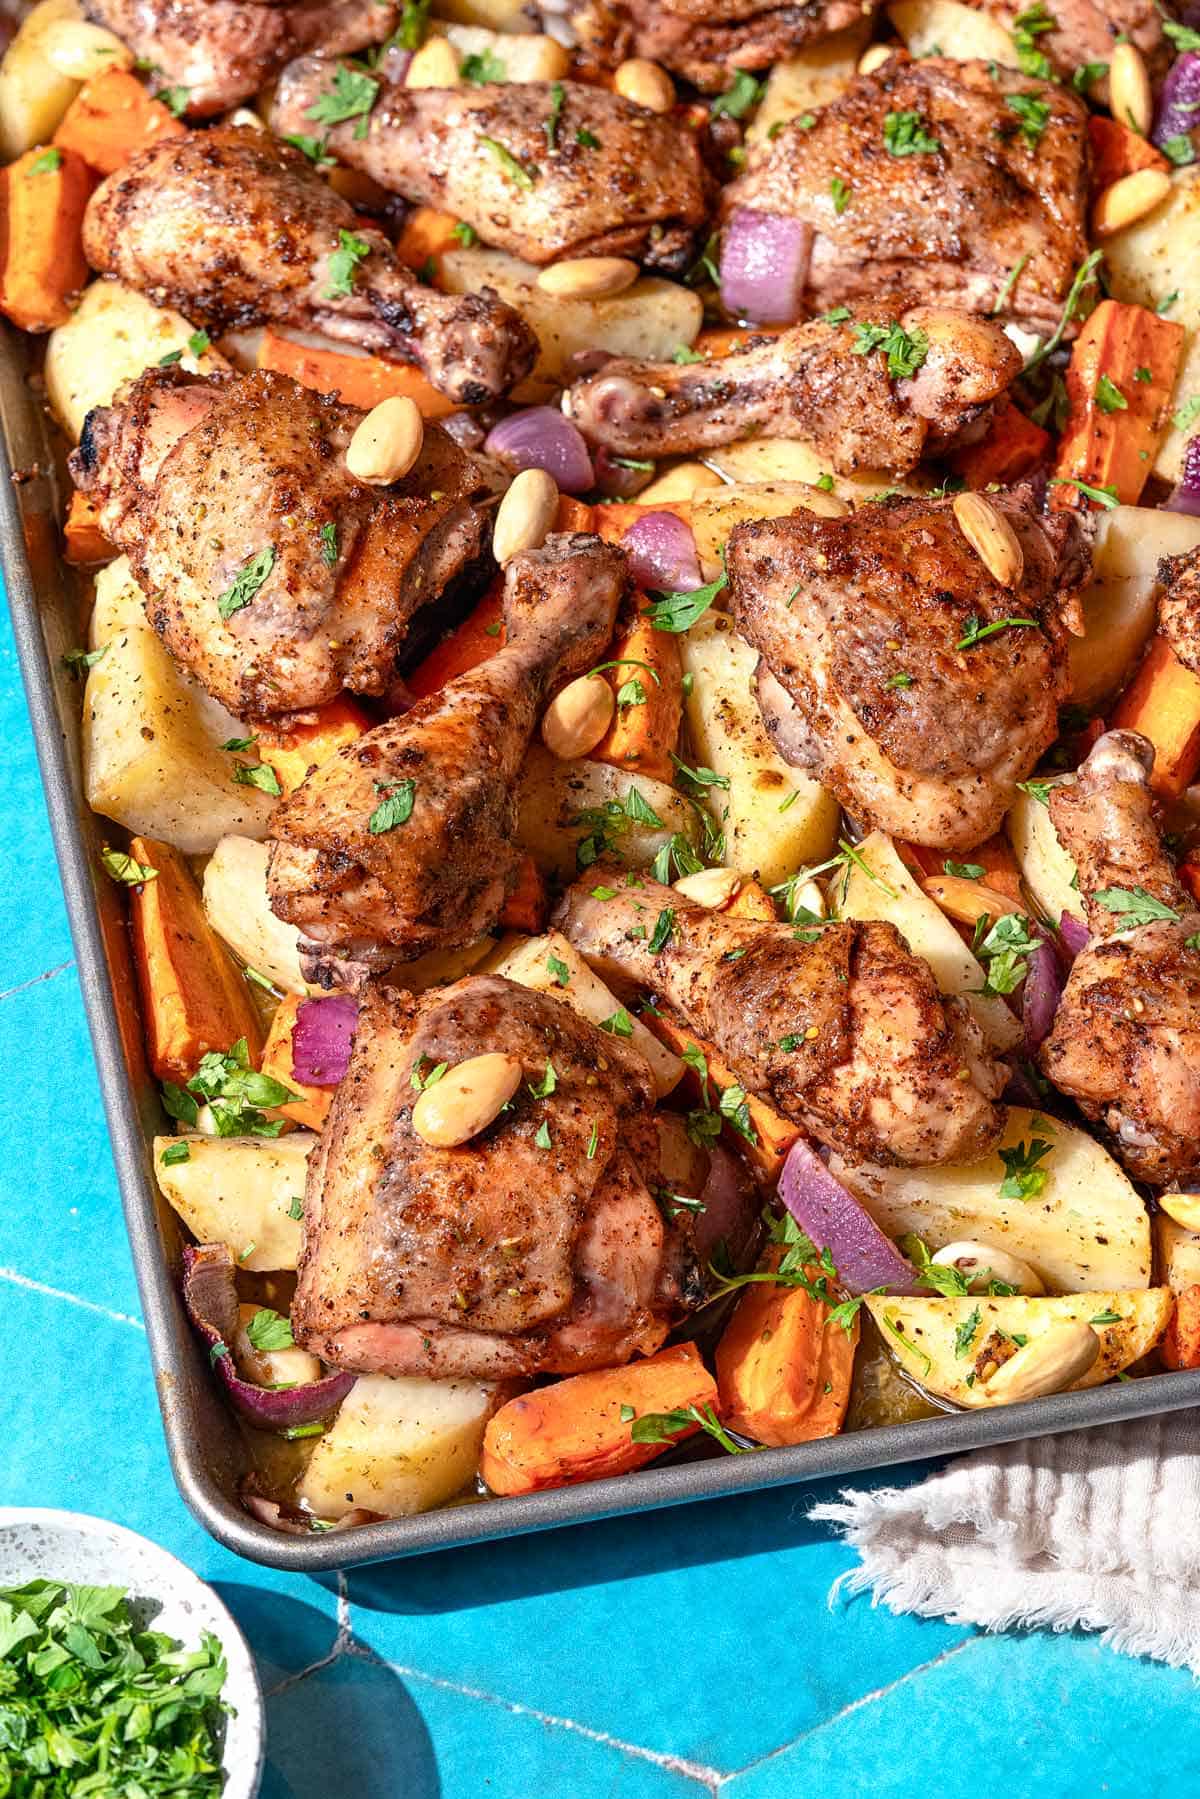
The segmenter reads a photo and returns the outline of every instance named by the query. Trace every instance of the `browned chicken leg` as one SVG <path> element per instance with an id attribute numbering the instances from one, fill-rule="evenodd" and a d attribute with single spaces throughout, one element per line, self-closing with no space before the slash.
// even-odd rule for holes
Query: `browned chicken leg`
<path id="1" fill-rule="evenodd" d="M 1153 747 L 1135 732 L 1113 731 L 1097 741 L 1073 783 L 1052 789 L 1049 809 L 1061 842 L 1075 860 L 1093 939 L 1074 962 L 1052 1032 L 1040 1051 L 1041 1065 L 1050 1079 L 1111 1133 L 1114 1150 L 1134 1177 L 1156 1185 L 1193 1182 L 1200 1172 L 1200 918 L 1163 849 L 1148 776 L 1153 764 Z"/>
<path id="2" fill-rule="evenodd" d="M 695 134 L 670 117 L 661 117 L 598 86 L 571 82 L 480 85 L 446 90 L 413 89 L 383 83 L 368 117 L 333 126 L 328 135 L 330 153 L 407 199 L 438 207 L 469 223 L 484 241 L 540 265 L 562 257 L 604 253 L 634 256 L 653 266 L 677 270 L 687 265 L 695 231 L 706 217 L 707 187 Z M 272 128 L 283 137 L 312 131 L 310 110 L 333 83 L 338 65 L 313 56 L 290 64 L 280 82 L 271 116 Z"/>
<path id="3" fill-rule="evenodd" d="M 713 1042 L 747 1089 L 765 1095 L 783 1115 L 860 1160 L 917 1165 L 971 1159 L 984 1152 L 1002 1127 L 994 1101 L 1004 1081 L 964 1003 L 939 996 L 931 972 L 890 924 L 850 921 L 829 924 L 816 933 L 798 933 L 789 925 L 739 920 L 713 912 L 650 880 L 619 888 L 612 899 L 596 898 L 594 876 L 571 887 L 557 911 L 558 926 L 603 976 L 662 995 L 698 1033 Z"/>
<path id="4" fill-rule="evenodd" d="M 623 553 L 589 535 L 552 535 L 541 550 L 519 554 L 507 566 L 504 599 L 506 645 L 490 660 L 324 762 L 274 813 L 269 888 L 272 907 L 322 951 L 355 952 L 391 944 L 391 962 L 468 944 L 492 927 L 514 883 L 521 856 L 515 836 L 517 776 L 546 695 L 557 682 L 581 673 L 599 658 L 610 639 L 627 578 Z"/>
<path id="5" fill-rule="evenodd" d="M 967 314 L 929 307 L 909 308 L 898 321 L 922 361 L 912 377 L 892 377 L 886 351 L 864 348 L 870 340 L 859 326 L 879 320 L 878 306 L 872 314 L 833 323 L 818 319 L 717 361 L 686 365 L 619 359 L 573 385 L 564 397 L 563 408 L 589 440 L 625 457 L 687 454 L 758 433 L 805 439 L 841 473 L 863 468 L 906 473 L 920 461 L 986 429 L 996 399 L 1021 370 L 1021 356 L 999 327 Z"/>
<path id="6" fill-rule="evenodd" d="M 1034 56 L 1044 56 L 1053 74 L 1068 82 L 1081 66 L 1108 64 L 1115 44 L 1126 37 L 1140 51 L 1154 79 L 1164 74 L 1173 53 L 1162 29 L 1162 19 L 1176 16 L 1178 9 L 1159 0 L 1053 0 L 1053 4 L 1031 8 L 1026 0 L 967 0 L 980 7 L 1012 32 L 1019 18 L 1033 14 Z M 1093 99 L 1106 97 L 1107 81 L 1100 75 L 1086 89 Z"/>
<path id="7" fill-rule="evenodd" d="M 348 474 L 343 456 L 361 414 L 274 373 L 194 378 L 173 367 L 151 369 L 137 379 L 113 407 L 92 411 L 70 465 L 77 484 L 99 501 L 107 538 L 127 550 L 152 624 L 177 660 L 237 717 L 250 718 L 319 706 L 345 689 L 379 695 L 393 676 L 412 615 L 480 554 L 485 538 L 484 516 L 475 502 L 490 496 L 490 475 L 435 425 L 427 425 L 421 455 L 409 475 L 389 489 L 366 486 Z"/>
<path id="8" fill-rule="evenodd" d="M 572 19 L 589 49 L 610 64 L 629 54 L 654 59 L 710 94 L 726 89 L 737 69 L 762 70 L 806 45 L 854 25 L 875 11 L 875 0 L 803 0 L 771 5 L 759 0 L 617 0 L 584 0 Z"/>
<path id="9" fill-rule="evenodd" d="M 423 284 L 399 263 L 383 234 L 364 226 L 351 207 L 320 178 L 301 153 L 252 128 L 222 127 L 164 140 L 139 153 L 98 187 L 84 217 L 84 247 L 89 263 L 215 329 L 272 321 L 317 330 L 399 361 L 417 363 L 437 388 L 464 405 L 498 397 L 530 371 L 537 342 L 521 316 L 485 287 L 476 296 L 446 296 Z"/>
<path id="10" fill-rule="evenodd" d="M 338 55 L 384 41 L 393 28 L 399 8 L 394 0 L 285 0 L 264 5 L 255 0 L 86 0 L 87 16 L 114 32 L 154 74 L 160 86 L 182 91 L 182 109 L 195 118 L 221 113 L 250 98 L 273 79 L 289 59 L 308 50 Z"/>
<path id="11" fill-rule="evenodd" d="M 415 1000 L 403 993 L 371 990 L 364 1001 L 351 1061 L 309 1169 L 304 1253 L 291 1317 L 297 1341 L 339 1368 L 392 1375 L 502 1377 L 613 1366 L 659 1347 L 687 1296 L 702 1297 L 685 1224 L 666 1224 L 653 1195 L 661 1181 L 650 1074 L 640 1055 L 558 1002 L 497 977 L 473 977 Z M 525 1078 L 510 1104 L 490 1126 L 459 1148 L 431 1148 L 412 1128 L 412 1113 L 421 1082 L 435 1067 L 493 1051 L 519 1059 Z"/>
<path id="12" fill-rule="evenodd" d="M 765 721 L 785 759 L 810 769 L 860 822 L 933 847 L 957 851 L 972 848 L 997 829 L 1016 789 L 1057 734 L 1057 703 L 1067 694 L 1066 633 L 1077 626 L 1075 592 L 1090 567 L 1084 530 L 1073 513 L 1039 516 L 1029 488 L 987 495 L 987 504 L 1013 529 L 1023 565 L 1012 585 L 1000 585 L 964 534 L 950 498 L 894 500 L 834 520 L 807 513 L 738 526 L 730 537 L 727 560 L 737 629 L 760 650 L 759 699 Z"/>
<path id="13" fill-rule="evenodd" d="M 723 190 L 725 215 L 740 207 L 803 220 L 815 233 L 809 272 L 809 297 L 814 310 L 871 301 L 880 291 L 903 292 L 915 301 L 1004 316 L 1045 334 L 1057 323 L 1074 273 L 1089 252 L 1085 227 L 1090 161 L 1086 105 L 1067 89 L 993 65 L 931 57 L 909 62 L 893 57 L 820 112 L 812 128 L 789 122 L 741 178 Z"/>

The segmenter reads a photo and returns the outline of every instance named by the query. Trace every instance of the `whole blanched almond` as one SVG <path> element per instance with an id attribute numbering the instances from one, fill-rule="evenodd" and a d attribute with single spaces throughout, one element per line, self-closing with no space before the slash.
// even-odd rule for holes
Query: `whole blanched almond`
<path id="1" fill-rule="evenodd" d="M 701 870 L 678 880 L 674 883 L 675 889 L 685 897 L 709 909 L 720 911 L 731 902 L 742 885 L 741 878 L 736 870 L 724 867 L 715 867 Z"/>
<path id="2" fill-rule="evenodd" d="M 448 1069 L 442 1077 L 424 1089 L 412 1108 L 412 1124 L 414 1132 L 432 1147 L 452 1148 L 466 1143 L 490 1125 L 516 1093 L 522 1079 L 522 1064 L 516 1057 L 496 1052 L 489 1052 L 468 1059 Z"/>
<path id="3" fill-rule="evenodd" d="M 1142 168 L 1119 179 L 1103 190 L 1093 206 L 1092 217 L 1093 235 L 1102 238 L 1112 236 L 1146 216 L 1165 200 L 1171 191 L 1171 179 L 1168 173 L 1158 168 Z"/>
<path id="4" fill-rule="evenodd" d="M 1043 1281 L 1031 1265 L 1005 1251 L 974 1240 L 962 1240 L 948 1244 L 933 1255 L 931 1261 L 934 1265 L 954 1267 L 966 1279 L 969 1291 L 983 1291 L 993 1280 L 1010 1286 L 1023 1295 L 1038 1296 L 1045 1292 Z"/>
<path id="5" fill-rule="evenodd" d="M 416 403 L 408 396 L 392 396 L 378 403 L 360 422 L 346 450 L 346 468 L 356 479 L 366 484 L 384 486 L 394 483 L 409 473 L 420 455 L 423 442 L 424 422 Z"/>
<path id="6" fill-rule="evenodd" d="M 600 742 L 611 724 L 615 709 L 615 697 L 611 686 L 600 675 L 585 675 L 571 682 L 557 694 L 543 716 L 541 730 L 543 741 L 557 758 L 570 761 L 584 756 Z"/>
<path id="7" fill-rule="evenodd" d="M 995 581 L 1001 586 L 1014 587 L 1020 582 L 1025 567 L 1021 545 L 1009 520 L 979 493 L 958 493 L 953 502 L 953 512 L 961 530 Z"/>
<path id="8" fill-rule="evenodd" d="M 1144 137 L 1148 135 L 1153 119 L 1153 94 L 1147 66 L 1139 50 L 1131 42 L 1114 45 L 1110 58 L 1109 73 L 1110 110 L 1114 119 Z"/>
<path id="9" fill-rule="evenodd" d="M 543 291 L 560 298 L 593 299 L 612 297 L 625 291 L 635 283 L 640 272 L 637 264 L 626 258 L 596 256 L 560 260 L 542 269 L 537 278 L 537 286 Z"/>
<path id="10" fill-rule="evenodd" d="M 663 114 L 671 112 L 676 100 L 676 91 L 671 77 L 657 62 L 642 58 L 631 58 L 621 63 L 616 70 L 613 78 L 615 91 L 624 98 L 653 112 Z"/>
<path id="11" fill-rule="evenodd" d="M 502 498 L 495 517 L 492 548 L 495 559 L 502 567 L 518 553 L 540 548 L 554 525 L 560 497 L 555 479 L 545 470 L 530 468 L 518 473 Z"/>
<path id="12" fill-rule="evenodd" d="M 1051 1326 L 1016 1352 L 983 1386 L 982 1393 L 989 1403 L 1016 1403 L 1063 1391 L 1088 1372 L 1100 1354 L 1101 1339 L 1089 1325 L 1074 1321 L 1064 1321 Z"/>

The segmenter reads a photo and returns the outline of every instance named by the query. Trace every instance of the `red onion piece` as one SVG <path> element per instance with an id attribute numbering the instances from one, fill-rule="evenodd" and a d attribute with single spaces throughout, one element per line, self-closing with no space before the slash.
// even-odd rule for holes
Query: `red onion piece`
<path id="1" fill-rule="evenodd" d="M 184 1300 L 190 1319 L 209 1349 L 210 1358 L 235 1410 L 259 1429 L 276 1431 L 321 1421 L 333 1414 L 354 1384 L 354 1374 L 340 1373 L 280 1391 L 257 1386 L 239 1376 L 231 1350 L 239 1322 L 234 1259 L 228 1245 L 210 1244 L 183 1248 Z"/>
<path id="2" fill-rule="evenodd" d="M 1160 149 L 1172 139 L 1189 136 L 1200 124 L 1200 52 L 1188 51 L 1177 56 L 1166 76 L 1160 93 L 1151 140 Z"/>
<path id="3" fill-rule="evenodd" d="M 297 1009 L 292 1036 L 292 1071 L 297 1081 L 305 1086 L 334 1087 L 342 1080 L 348 1066 L 357 1023 L 358 1007 L 356 1000 L 348 995 L 334 995 L 329 997 L 304 1000 Z"/>
<path id="4" fill-rule="evenodd" d="M 1185 448 L 1182 477 L 1171 496 L 1164 504 L 1163 509 L 1195 516 L 1200 515 L 1200 433 L 1190 439 Z"/>
<path id="5" fill-rule="evenodd" d="M 663 592 L 692 592 L 704 585 L 695 540 L 690 526 L 675 514 L 667 511 L 649 511 L 633 523 L 623 536 L 622 545 L 628 555 L 630 572 L 637 585 L 648 590 Z"/>
<path id="6" fill-rule="evenodd" d="M 623 459 L 616 456 L 605 446 L 596 447 L 594 455 L 595 485 L 598 492 L 606 498 L 631 500 L 654 479 L 656 465 L 647 459 L 642 467 L 642 459 Z M 635 461 L 638 466 L 628 466 Z"/>
<path id="7" fill-rule="evenodd" d="M 700 1196 L 705 1209 L 694 1216 L 693 1240 L 697 1253 L 703 1262 L 710 1260 L 719 1242 L 723 1239 L 734 1267 L 741 1267 L 744 1253 L 753 1236 L 761 1207 L 761 1199 L 740 1160 L 718 1143 L 709 1150 L 710 1170 Z"/>
<path id="8" fill-rule="evenodd" d="M 1051 943 L 1044 938 L 1029 956 L 1022 996 L 1022 1012 L 1025 1036 L 1024 1045 L 1026 1054 L 1032 1055 L 1050 1033 L 1062 993 L 1062 987 L 1057 959 Z"/>
<path id="9" fill-rule="evenodd" d="M 317 1532 L 324 1534 L 352 1529 L 384 1519 L 385 1515 L 362 1508 L 354 1508 L 335 1521 L 324 1521 L 298 1507 L 272 1499 L 257 1491 L 246 1482 L 242 1486 L 240 1497 L 247 1510 L 261 1522 L 284 1534 L 307 1537 Z"/>
<path id="10" fill-rule="evenodd" d="M 1064 910 L 1061 916 L 1059 930 L 1061 942 L 1072 960 L 1087 947 L 1090 941 L 1090 934 L 1087 927 L 1071 913 Z"/>
<path id="11" fill-rule="evenodd" d="M 737 207 L 724 230 L 720 273 L 722 302 L 729 314 L 755 323 L 787 325 L 796 322 L 801 315 L 814 235 L 812 227 L 797 219 Z"/>
<path id="12" fill-rule="evenodd" d="M 512 413 L 493 428 L 485 441 L 485 450 L 521 470 L 539 467 L 552 475 L 561 491 L 571 494 L 587 491 L 594 485 L 594 473 L 585 440 L 577 428 L 557 408 L 537 405 Z"/>
<path id="13" fill-rule="evenodd" d="M 789 1152 L 778 1183 L 779 1196 L 795 1220 L 818 1247 L 831 1251 L 840 1282 L 850 1294 L 862 1294 L 882 1287 L 893 1293 L 919 1293 L 915 1270 L 874 1221 L 859 1201 L 836 1179 L 807 1142 L 800 1138 Z"/>

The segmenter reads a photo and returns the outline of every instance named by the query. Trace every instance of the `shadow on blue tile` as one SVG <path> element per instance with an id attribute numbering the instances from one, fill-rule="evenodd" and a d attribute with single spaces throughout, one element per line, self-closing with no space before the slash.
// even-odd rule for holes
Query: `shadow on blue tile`
<path id="1" fill-rule="evenodd" d="M 286 1591 L 219 1578 L 210 1583 L 235 1616 L 253 1651 L 264 1693 L 268 1694 L 282 1683 L 308 1669 L 330 1653 L 334 1645 L 328 1606 L 321 1610 Z"/>
<path id="2" fill-rule="evenodd" d="M 343 1658 L 283 1690 L 267 1701 L 268 1763 L 260 1799 L 310 1799 L 318 1793 L 332 1799 L 441 1799 L 443 1788 L 428 1727 L 402 1680 L 382 1663 L 357 1656 Z"/>

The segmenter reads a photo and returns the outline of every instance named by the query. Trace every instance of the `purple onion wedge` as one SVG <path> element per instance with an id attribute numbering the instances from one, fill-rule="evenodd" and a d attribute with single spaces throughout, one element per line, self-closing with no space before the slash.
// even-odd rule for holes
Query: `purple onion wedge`
<path id="1" fill-rule="evenodd" d="M 792 1217 L 818 1248 L 830 1250 L 841 1285 L 853 1296 L 883 1288 L 894 1294 L 915 1294 L 921 1291 L 914 1268 L 874 1221 L 858 1200 L 836 1179 L 810 1145 L 801 1138 L 790 1149 L 779 1180 L 778 1194 Z"/>

